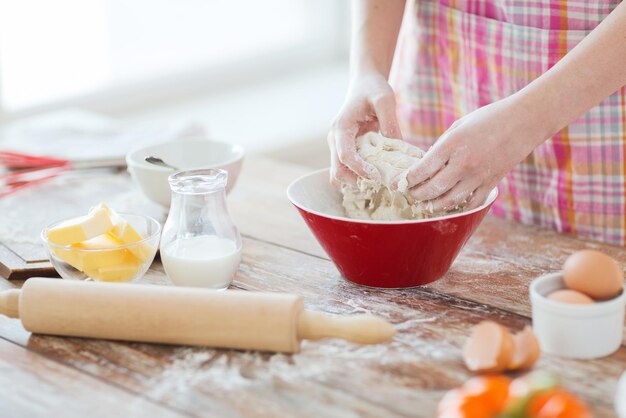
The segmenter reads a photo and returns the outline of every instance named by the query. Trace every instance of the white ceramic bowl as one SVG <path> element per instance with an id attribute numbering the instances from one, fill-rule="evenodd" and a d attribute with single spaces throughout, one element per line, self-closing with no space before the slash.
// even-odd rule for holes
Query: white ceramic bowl
<path id="1" fill-rule="evenodd" d="M 592 359 L 607 356 L 618 350 L 622 342 L 626 296 L 626 292 L 622 291 L 621 294 L 609 300 L 595 303 L 590 305 L 572 304 L 551 300 L 546 297 L 554 291 L 565 288 L 562 273 L 558 272 L 542 276 L 534 280 L 530 286 L 530 296 L 532 308 L 533 327 L 543 352 L 576 359 Z"/>
<path id="2" fill-rule="evenodd" d="M 126 159 L 129 172 L 143 193 L 152 201 L 166 207 L 170 206 L 170 190 L 168 180 L 168 176 L 176 171 L 146 162 L 143 158 L 150 156 L 161 158 L 165 162 L 182 170 L 217 168 L 226 170 L 229 174 L 226 192 L 230 192 L 236 183 L 242 165 L 245 152 L 242 146 L 231 144 L 200 139 L 198 140 L 172 141 L 133 150 L 127 154 Z"/>

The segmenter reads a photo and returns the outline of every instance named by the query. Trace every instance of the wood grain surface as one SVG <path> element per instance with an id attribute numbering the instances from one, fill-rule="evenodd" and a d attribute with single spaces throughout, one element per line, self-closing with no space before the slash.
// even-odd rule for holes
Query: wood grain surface
<path id="1" fill-rule="evenodd" d="M 569 237 L 535 227 L 519 225 L 488 217 L 443 279 L 431 285 L 413 289 L 385 290 L 360 287 L 343 280 L 285 197 L 286 184 L 309 169 L 267 159 L 248 158 L 238 185 L 228 199 L 230 210 L 244 237 L 243 260 L 234 284 L 239 289 L 287 292 L 303 295 L 307 308 L 342 314 L 370 312 L 385 317 L 398 327 L 398 335 L 392 343 L 378 346 L 360 346 L 333 340 L 304 343 L 302 353 L 291 355 L 155 345 L 30 335 L 16 320 L 0 316 L 0 382 L 5 389 L 0 398 L 0 416 L 83 416 L 88 407 L 95 416 L 112 416 L 119 410 L 124 416 L 265 417 L 433 417 L 436 405 L 445 392 L 471 377 L 460 360 L 460 348 L 473 324 L 489 318 L 516 330 L 531 322 L 527 291 L 529 283 L 535 276 L 558 269 L 567 255 L 580 248 L 596 248 L 611 254 L 624 265 L 626 257 L 622 249 Z M 617 378 L 626 368 L 626 347 L 609 357 L 592 361 L 576 361 L 543 354 L 537 367 L 560 375 L 563 385 L 593 405 L 594 417 L 615 417 L 612 404 Z M 141 283 L 169 283 L 158 261 Z M 20 287 L 21 280 L 2 280 L 0 288 Z M 22 198 L 37 199 L 36 192 Z M 111 182 L 128 180 L 123 177 Z"/>

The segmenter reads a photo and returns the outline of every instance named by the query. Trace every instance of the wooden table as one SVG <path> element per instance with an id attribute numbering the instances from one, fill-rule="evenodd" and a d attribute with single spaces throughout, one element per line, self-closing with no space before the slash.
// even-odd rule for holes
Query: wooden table
<path id="1" fill-rule="evenodd" d="M 373 346 L 359 346 L 340 341 L 305 342 L 301 354 L 289 355 L 141 344 L 29 335 L 16 320 L 0 316 L 0 417 L 97 416 L 145 417 L 433 417 L 436 406 L 445 391 L 458 386 L 471 376 L 461 362 L 460 349 L 472 325 L 487 318 L 517 330 L 530 323 L 530 309 L 527 292 L 528 282 L 542 273 L 559 269 L 567 254 L 582 248 L 598 248 L 626 263 L 626 253 L 620 248 L 584 241 L 543 229 L 515 224 L 488 217 L 442 281 L 420 288 L 403 290 L 380 290 L 358 287 L 343 280 L 287 200 L 284 190 L 290 181 L 309 170 L 304 167 L 253 157 L 246 161 L 240 182 L 228 199 L 231 212 L 244 237 L 243 260 L 233 286 L 241 289 L 297 293 L 303 296 L 307 307 L 333 313 L 373 312 L 395 323 L 399 332 L 392 344 Z M 596 417 L 614 417 L 612 402 L 618 377 L 626 368 L 626 348 L 622 348 L 610 357 L 593 361 L 574 361 L 543 354 L 537 367 L 560 375 L 565 386 L 592 404 Z M 167 282 L 160 264 L 156 261 L 143 282 Z M 34 205 L 54 213 L 55 201 L 37 202 L 38 193 L 30 193 L 24 207 Z M 2 288 L 19 287 L 20 281 L 1 281 Z"/>

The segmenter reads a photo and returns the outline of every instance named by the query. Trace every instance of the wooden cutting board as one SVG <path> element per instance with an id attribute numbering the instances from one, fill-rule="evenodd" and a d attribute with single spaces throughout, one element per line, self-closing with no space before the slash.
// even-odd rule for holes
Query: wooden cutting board
<path id="1" fill-rule="evenodd" d="M 10 280 L 15 280 L 24 279 L 35 276 L 40 277 L 56 277 L 58 275 L 46 257 L 42 259 L 37 255 L 38 251 L 35 251 L 30 254 L 27 252 L 23 252 L 11 247 L 11 243 L 0 243 L 0 276 Z"/>
<path id="2" fill-rule="evenodd" d="M 165 218 L 165 210 L 147 200 L 136 187 L 126 173 L 106 171 L 72 173 L 35 187 L 25 189 L 0 200 L 0 276 L 10 280 L 26 279 L 33 276 L 54 277 L 58 276 L 48 259 L 43 243 L 40 238 L 40 232 L 46 225 L 61 219 L 83 215 L 93 206 L 100 202 L 105 202 L 118 211 L 148 215 L 154 217 L 162 223 Z"/>

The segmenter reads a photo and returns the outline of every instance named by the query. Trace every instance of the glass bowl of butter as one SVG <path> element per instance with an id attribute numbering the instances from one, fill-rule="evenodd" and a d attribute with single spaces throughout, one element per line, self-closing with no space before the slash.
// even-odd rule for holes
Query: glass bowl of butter
<path id="1" fill-rule="evenodd" d="M 55 222 L 44 229 L 41 234 L 52 265 L 63 279 L 76 280 L 87 280 L 109 282 L 127 282 L 141 278 L 152 264 L 158 248 L 161 230 L 161 225 L 154 219 L 145 215 L 117 213 L 103 203 L 90 210 L 87 215 Z"/>

